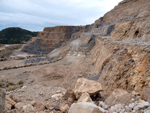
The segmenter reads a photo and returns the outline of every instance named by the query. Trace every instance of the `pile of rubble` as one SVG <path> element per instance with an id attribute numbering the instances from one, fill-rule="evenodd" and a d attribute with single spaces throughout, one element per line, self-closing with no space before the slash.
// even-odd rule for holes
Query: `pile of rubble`
<path id="1" fill-rule="evenodd" d="M 117 89 L 110 93 L 106 94 L 103 90 L 100 83 L 90 80 L 83 78 L 79 78 L 77 81 L 75 86 L 73 90 L 68 90 L 68 91 L 63 88 L 57 87 L 48 87 L 37 85 L 30 87 L 24 86 L 20 89 L 9 92 L 6 92 L 2 89 L 0 95 L 2 97 L 0 105 L 0 112 L 3 113 L 114 113 L 112 112 L 121 113 L 149 113 L 150 111 L 150 98 L 149 94 L 150 90 L 149 88 L 145 88 L 142 95 L 139 94 L 133 91 L 132 93 L 128 93 L 128 92 L 122 89 Z M 141 100 L 144 98 L 146 100 Z M 6 97 L 5 98 L 5 93 L 6 93 Z"/>

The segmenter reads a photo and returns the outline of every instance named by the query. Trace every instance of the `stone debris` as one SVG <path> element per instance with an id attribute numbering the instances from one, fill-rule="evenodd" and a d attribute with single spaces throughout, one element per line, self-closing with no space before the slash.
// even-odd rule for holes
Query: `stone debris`
<path id="1" fill-rule="evenodd" d="M 69 108 L 70 108 L 68 104 L 63 103 L 60 108 L 60 111 L 63 113 L 64 113 L 68 112 Z"/>
<path id="2" fill-rule="evenodd" d="M 16 97 L 10 93 L 12 93 L 13 92 L 6 93 L 9 95 L 6 95 L 5 108 L 6 113 L 12 112 L 12 113 L 16 112 L 23 113 L 37 113 L 35 112 L 42 113 L 53 112 L 55 113 L 56 111 L 59 113 L 81 113 L 79 112 L 86 113 L 114 113 L 112 112 L 121 113 L 129 113 L 127 112 L 134 113 L 142 113 L 140 112 L 148 113 L 150 109 L 150 103 L 146 101 L 142 100 L 139 94 L 132 93 L 128 93 L 127 91 L 121 89 L 117 89 L 113 91 L 111 95 L 104 101 L 100 101 L 100 100 L 99 97 L 94 97 L 99 99 L 98 101 L 93 100 L 88 92 L 83 92 L 80 97 L 80 98 L 76 100 L 75 96 L 73 92 L 74 91 L 66 91 L 64 95 L 59 99 L 55 99 L 54 97 L 57 97 L 62 92 L 60 88 L 59 87 L 59 91 L 56 87 L 55 94 L 51 95 L 50 98 L 54 98 L 52 103 L 47 102 L 47 103 L 43 101 L 39 102 L 35 101 L 31 101 L 27 103 L 13 101 L 12 97 Z M 122 102 L 125 98 L 126 97 L 130 98 L 130 100 Z M 38 86 L 34 86 L 34 88 L 43 88 L 45 87 Z M 21 92 L 19 91 L 20 93 L 24 93 L 28 90 L 26 88 L 25 92 Z M 38 95 L 39 97 L 41 96 L 39 95 Z M 53 103 L 57 102 L 56 103 L 56 104 Z"/>
<path id="3" fill-rule="evenodd" d="M 131 101 L 132 97 L 131 94 L 130 95 L 127 91 L 120 89 L 115 89 L 113 92 L 105 101 L 106 104 L 111 106 L 117 104 L 122 103 L 120 104 L 125 104 Z"/>
<path id="4" fill-rule="evenodd" d="M 145 102 L 143 103 L 139 103 L 138 105 L 139 109 L 143 109 L 150 106 L 149 102 Z"/>
<path id="5" fill-rule="evenodd" d="M 48 103 L 46 103 L 46 107 L 45 105 L 46 109 L 48 109 L 50 108 L 50 104 Z"/>
<path id="6" fill-rule="evenodd" d="M 78 100 L 82 94 L 82 93 L 86 92 L 90 94 L 90 96 L 94 95 L 100 92 L 101 90 L 102 92 L 102 88 L 100 83 L 90 80 L 83 78 L 79 78 L 76 83 L 75 88 L 73 90 L 75 95 Z"/>
<path id="7" fill-rule="evenodd" d="M 34 108 L 37 104 L 37 102 L 33 101 L 31 101 L 30 103 Z"/>
<path id="8" fill-rule="evenodd" d="M 20 102 L 16 103 L 14 107 L 17 109 L 18 109 L 24 106 L 24 103 Z"/>
<path id="9" fill-rule="evenodd" d="M 9 103 L 13 106 L 17 103 L 13 100 L 7 95 L 6 94 L 6 98 L 5 98 L 7 102 L 8 100 L 8 104 Z"/>
<path id="10" fill-rule="evenodd" d="M 55 58 L 36 58 L 32 59 L 26 60 L 24 64 L 26 64 L 37 63 L 47 61 L 51 61 Z"/>
<path id="11" fill-rule="evenodd" d="M 64 100 L 67 100 L 68 104 L 72 104 L 73 103 L 75 99 L 75 95 L 74 95 L 73 91 L 69 90 L 67 90 L 63 97 Z"/>
<path id="12" fill-rule="evenodd" d="M 36 113 L 36 109 L 30 104 L 26 104 L 28 105 L 25 105 L 19 109 L 19 112 L 22 113 Z"/>
<path id="13" fill-rule="evenodd" d="M 44 111 L 46 106 L 47 105 L 43 102 L 41 102 L 37 104 L 36 107 L 37 111 Z"/>
<path id="14" fill-rule="evenodd" d="M 107 105 L 102 101 L 100 101 L 99 104 L 99 106 L 105 109 L 106 110 L 108 110 L 109 106 Z"/>
<path id="15" fill-rule="evenodd" d="M 61 99 L 63 95 L 62 93 L 58 93 L 60 94 L 55 94 L 51 96 L 53 98 L 57 101 Z"/>
<path id="16" fill-rule="evenodd" d="M 106 113 L 106 112 L 103 108 L 99 107 L 92 103 L 86 102 L 80 102 L 76 103 L 73 103 L 70 108 L 68 113 Z"/>

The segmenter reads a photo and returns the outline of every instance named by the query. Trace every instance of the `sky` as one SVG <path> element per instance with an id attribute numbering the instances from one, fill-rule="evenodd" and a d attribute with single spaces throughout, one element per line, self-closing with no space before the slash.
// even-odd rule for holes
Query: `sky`
<path id="1" fill-rule="evenodd" d="M 10 27 L 21 27 L 21 28 L 33 31 L 43 31 L 44 27 L 63 26 L 68 25 L 66 26 L 73 25 L 73 26 L 80 25 L 86 25 L 94 23 L 94 21 L 98 19 L 104 15 L 107 12 L 114 8 L 121 0 L 0 0 L 0 30 Z"/>

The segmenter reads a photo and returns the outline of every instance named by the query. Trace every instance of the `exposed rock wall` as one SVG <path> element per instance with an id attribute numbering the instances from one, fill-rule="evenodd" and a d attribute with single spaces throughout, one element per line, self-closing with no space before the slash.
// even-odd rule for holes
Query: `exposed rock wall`
<path id="1" fill-rule="evenodd" d="M 97 28 L 99 30 L 95 30 L 96 33 L 100 33 L 102 35 L 110 35 L 106 33 L 108 32 L 106 31 L 111 30 L 108 28 L 112 25 L 115 25 L 121 22 L 127 21 L 128 20 L 132 20 L 136 18 L 139 13 L 146 11 L 150 11 L 150 1 L 148 0 L 125 0 L 123 1 L 117 6 L 113 9 L 107 13 L 102 17 L 101 17 L 93 23 L 90 27 L 93 29 L 93 28 Z"/>
<path id="2" fill-rule="evenodd" d="M 140 38 L 142 42 L 143 41 L 150 41 L 150 11 L 145 11 L 140 13 L 139 13 L 137 17 L 134 19 L 130 21 L 126 21 L 116 24 L 115 28 L 111 35 L 111 38 L 116 39 L 120 39 L 124 40 L 129 39 L 127 40 L 131 39 Z"/>
<path id="3" fill-rule="evenodd" d="M 28 42 L 28 44 L 21 50 L 24 52 L 26 52 L 34 54 L 47 54 L 52 51 L 52 50 L 61 46 L 62 45 L 66 45 L 67 43 L 71 38 L 72 34 L 80 31 L 82 32 L 85 27 L 86 26 L 57 26 L 55 27 L 50 27 L 44 28 L 43 32 L 39 32 L 37 37 Z"/>
<path id="4" fill-rule="evenodd" d="M 95 73 L 97 74 L 100 72 L 102 72 L 99 81 L 107 90 L 113 90 L 117 88 L 121 88 L 129 90 L 134 90 L 138 92 L 142 91 L 143 87 L 150 87 L 150 61 L 150 50 L 149 45 L 144 45 L 144 43 L 138 44 L 132 43 L 131 41 L 129 42 L 116 41 L 109 39 L 101 38 L 97 38 L 95 47 L 93 48 L 91 52 L 93 56 L 93 60 L 95 64 Z"/>
<path id="5" fill-rule="evenodd" d="M 104 15 L 105 16 L 95 21 L 95 23 L 91 25 L 94 29 L 91 30 L 91 33 L 100 33 L 98 34 L 102 36 L 101 37 L 97 37 L 95 41 L 96 42 L 94 47 L 91 52 L 91 53 L 93 57 L 93 62 L 95 66 L 95 72 L 96 74 L 103 73 L 100 75 L 99 82 L 103 83 L 102 84 L 102 86 L 106 88 L 106 90 L 113 90 L 117 88 L 122 88 L 128 90 L 133 90 L 138 92 L 142 92 L 143 87 L 150 87 L 150 58 L 150 5 L 150 1 L 148 0 L 125 0 L 121 2 L 120 2 L 118 6 L 117 6 L 112 10 Z M 94 27 L 98 27 L 99 28 L 94 28 Z"/>

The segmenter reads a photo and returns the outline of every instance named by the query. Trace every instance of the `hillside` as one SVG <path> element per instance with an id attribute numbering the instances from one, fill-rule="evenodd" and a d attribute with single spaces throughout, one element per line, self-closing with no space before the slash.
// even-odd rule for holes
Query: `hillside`
<path id="1" fill-rule="evenodd" d="M 33 32 L 23 29 L 16 27 L 11 27 L 13 28 L 8 28 L 4 29 L 1 31 L 0 32 L 0 43 L 3 44 L 18 44 L 23 43 L 29 41 L 32 37 L 36 37 L 38 32 Z"/>

